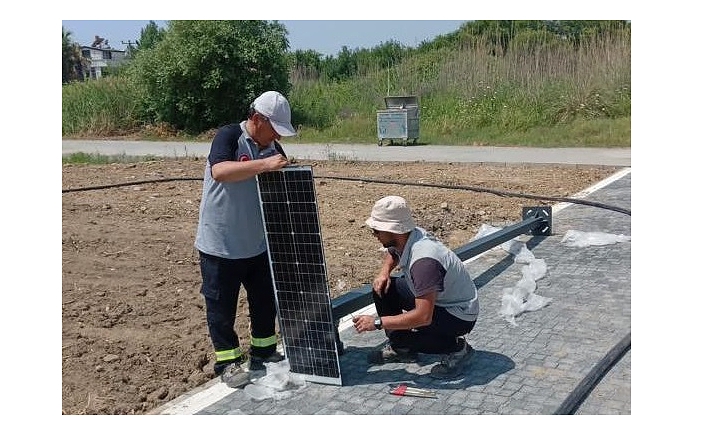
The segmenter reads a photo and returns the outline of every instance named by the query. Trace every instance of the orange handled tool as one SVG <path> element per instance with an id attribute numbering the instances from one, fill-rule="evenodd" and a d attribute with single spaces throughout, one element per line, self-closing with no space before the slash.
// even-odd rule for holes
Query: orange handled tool
<path id="1" fill-rule="evenodd" d="M 410 387 L 405 384 L 400 384 L 390 390 L 390 394 L 401 396 L 410 396 L 428 398 L 437 398 L 436 394 L 432 390 Z"/>

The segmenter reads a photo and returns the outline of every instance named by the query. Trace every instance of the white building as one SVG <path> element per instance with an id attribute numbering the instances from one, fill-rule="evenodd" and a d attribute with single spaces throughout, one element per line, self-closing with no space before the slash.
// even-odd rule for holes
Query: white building
<path id="1" fill-rule="evenodd" d="M 101 78 L 103 74 L 103 69 L 113 66 L 116 66 L 126 59 L 126 51 L 113 49 L 102 39 L 96 36 L 96 41 L 90 46 L 81 46 L 81 50 L 82 56 L 88 60 L 89 66 L 85 72 L 86 78 L 97 79 Z"/>

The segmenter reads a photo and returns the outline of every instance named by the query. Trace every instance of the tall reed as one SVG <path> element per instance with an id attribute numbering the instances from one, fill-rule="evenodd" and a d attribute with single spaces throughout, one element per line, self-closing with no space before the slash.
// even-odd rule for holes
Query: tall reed
<path id="1" fill-rule="evenodd" d="M 545 128 L 576 123 L 576 127 L 587 130 L 582 124 L 588 121 L 624 118 L 620 140 L 622 145 L 629 144 L 630 90 L 630 34 L 626 33 L 587 38 L 578 46 L 547 36 L 546 40 L 531 39 L 514 41 L 505 52 L 483 40 L 454 49 L 444 49 L 409 55 L 393 68 L 367 67 L 354 79 L 340 83 L 324 83 L 319 80 L 293 79 L 292 103 L 301 118 L 316 117 L 316 122 L 303 122 L 304 132 L 315 136 L 324 129 L 331 128 L 324 136 L 330 138 L 338 135 L 341 140 L 376 140 L 376 110 L 385 108 L 384 97 L 388 95 L 417 95 L 420 103 L 420 132 L 428 142 L 502 142 L 502 137 Z M 344 135 L 342 130 L 355 129 L 352 134 Z M 353 122 L 356 127 L 346 127 Z"/>
<path id="2" fill-rule="evenodd" d="M 122 134 L 137 129 L 141 125 L 140 114 L 140 96 L 138 90 L 126 77 L 107 77 L 99 79 L 62 85 L 62 134 L 77 136 L 106 136 Z"/>

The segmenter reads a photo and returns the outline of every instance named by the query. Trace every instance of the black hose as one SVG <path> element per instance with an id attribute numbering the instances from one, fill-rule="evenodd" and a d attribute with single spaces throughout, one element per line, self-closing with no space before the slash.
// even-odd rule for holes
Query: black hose
<path id="1" fill-rule="evenodd" d="M 387 180 L 381 180 L 366 178 L 355 178 L 332 176 L 317 176 L 314 178 L 327 179 L 331 179 L 388 184 L 428 187 L 451 189 L 464 190 L 477 192 L 494 194 L 503 197 L 515 197 L 542 200 L 565 202 L 598 207 L 631 215 L 629 210 L 601 203 L 571 198 L 560 198 L 503 191 L 479 187 L 467 186 L 457 186 L 406 182 Z"/>
<path id="2" fill-rule="evenodd" d="M 155 183 L 177 181 L 200 181 L 204 179 L 201 177 L 185 177 L 181 178 L 168 178 L 148 180 L 144 180 L 122 183 L 103 185 L 95 186 L 79 187 L 81 188 L 63 189 L 61 194 L 65 193 L 81 191 L 87 191 L 105 189 L 144 184 L 151 183 Z"/>
<path id="3" fill-rule="evenodd" d="M 631 335 L 629 332 L 624 338 L 609 351 L 603 359 L 599 362 L 569 395 L 555 412 L 554 415 L 567 415 L 574 414 L 590 393 L 605 375 L 625 354 L 631 348 Z"/>
<path id="4" fill-rule="evenodd" d="M 560 202 L 566 202 L 583 205 L 596 207 L 631 215 L 630 210 L 601 203 L 579 199 L 569 198 L 552 197 L 520 193 L 511 192 L 471 186 L 460 186 L 420 183 L 408 182 L 367 178 L 357 178 L 334 176 L 313 176 L 317 179 L 329 179 L 387 184 L 415 186 L 462 190 L 484 193 L 488 193 L 503 197 L 513 197 Z M 175 181 L 202 181 L 203 177 L 184 177 L 180 178 L 168 178 L 136 181 L 124 183 L 82 187 L 62 190 L 62 194 L 71 192 L 97 190 L 150 183 L 155 183 Z"/>

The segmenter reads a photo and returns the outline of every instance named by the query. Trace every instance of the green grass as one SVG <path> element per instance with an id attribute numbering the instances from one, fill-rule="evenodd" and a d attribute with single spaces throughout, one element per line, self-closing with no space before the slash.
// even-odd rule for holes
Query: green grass
<path id="1" fill-rule="evenodd" d="M 109 156 L 97 154 L 91 154 L 80 152 L 74 153 L 62 157 L 62 164 L 90 164 L 94 165 L 99 164 L 124 163 L 129 163 L 151 161 L 164 160 L 165 158 L 152 155 L 140 156 L 129 156 L 125 154 L 112 156 Z"/>

